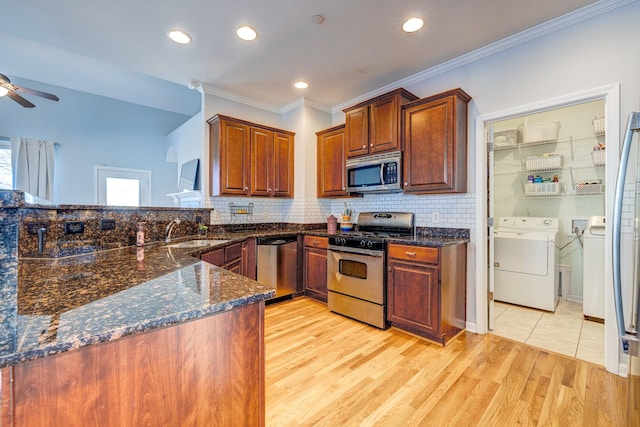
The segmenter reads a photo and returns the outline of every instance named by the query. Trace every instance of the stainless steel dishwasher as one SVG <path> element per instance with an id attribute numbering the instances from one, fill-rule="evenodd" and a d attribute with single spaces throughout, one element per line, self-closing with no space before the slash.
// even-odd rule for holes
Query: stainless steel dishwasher
<path id="1" fill-rule="evenodd" d="M 265 237 L 257 239 L 257 281 L 276 287 L 276 295 L 265 302 L 270 303 L 291 298 L 296 291 L 297 265 L 297 236 L 291 236 L 289 237 Z"/>

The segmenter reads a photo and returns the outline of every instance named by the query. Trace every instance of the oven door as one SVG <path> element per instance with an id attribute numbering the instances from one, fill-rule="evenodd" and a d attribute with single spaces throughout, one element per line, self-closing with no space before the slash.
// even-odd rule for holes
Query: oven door
<path id="1" fill-rule="evenodd" d="M 378 304 L 383 306 L 385 297 L 384 282 L 384 251 L 353 248 L 329 245 L 328 249 L 327 272 L 327 286 L 328 290 Z"/>

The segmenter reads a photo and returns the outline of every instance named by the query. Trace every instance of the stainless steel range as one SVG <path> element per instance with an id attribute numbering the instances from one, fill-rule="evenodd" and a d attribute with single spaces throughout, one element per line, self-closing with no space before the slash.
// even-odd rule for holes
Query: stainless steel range
<path id="1" fill-rule="evenodd" d="M 365 212 L 358 215 L 358 230 L 329 237 L 327 270 L 328 306 L 331 311 L 362 321 L 382 329 L 386 328 L 386 291 L 385 240 L 389 237 L 413 235 L 414 229 L 414 217 L 412 213 L 387 212 Z"/>

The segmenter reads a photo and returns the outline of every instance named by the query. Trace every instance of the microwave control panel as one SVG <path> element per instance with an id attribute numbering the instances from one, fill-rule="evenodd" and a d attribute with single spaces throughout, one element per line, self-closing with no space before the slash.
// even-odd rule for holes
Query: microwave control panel
<path id="1" fill-rule="evenodd" d="M 398 162 L 390 162 L 384 164 L 384 184 L 394 184 L 398 182 Z"/>

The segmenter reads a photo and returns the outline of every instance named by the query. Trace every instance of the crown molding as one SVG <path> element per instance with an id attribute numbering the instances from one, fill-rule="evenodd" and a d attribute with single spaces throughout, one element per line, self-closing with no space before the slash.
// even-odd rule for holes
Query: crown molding
<path id="1" fill-rule="evenodd" d="M 330 110 L 333 115 L 348 107 L 398 88 L 415 84 L 427 80 L 444 73 L 522 44 L 564 28 L 594 17 L 630 3 L 637 0 L 602 0 L 528 29 L 453 59 L 400 80 L 335 106 Z"/>
<path id="2" fill-rule="evenodd" d="M 325 106 L 321 104 L 302 97 L 290 103 L 285 105 L 280 108 L 280 113 L 283 114 L 294 110 L 300 108 L 304 106 L 313 108 L 320 111 L 327 113 L 332 113 L 331 108 Z"/>
<path id="3" fill-rule="evenodd" d="M 273 105 L 257 101 L 251 98 L 246 97 L 230 92 L 222 90 L 204 83 L 199 83 L 202 89 L 204 94 L 214 95 L 215 96 L 232 101 L 274 113 L 280 114 L 281 108 Z"/>

